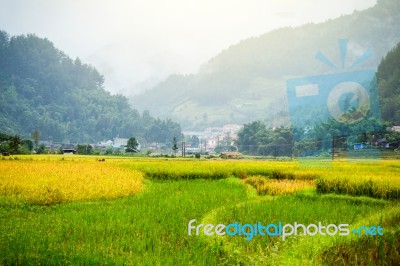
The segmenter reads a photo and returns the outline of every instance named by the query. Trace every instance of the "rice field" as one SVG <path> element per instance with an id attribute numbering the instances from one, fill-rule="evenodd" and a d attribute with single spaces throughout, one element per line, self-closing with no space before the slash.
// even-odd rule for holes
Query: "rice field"
<path id="1" fill-rule="evenodd" d="M 400 160 L 367 161 L 336 161 L 328 168 L 320 167 L 316 161 L 314 167 L 304 167 L 297 161 L 285 162 L 254 160 L 161 159 L 118 157 L 72 156 L 53 155 L 49 156 L 0 157 L 0 265 L 75 265 L 79 264 L 112 265 L 369 265 L 399 265 L 400 204 Z M 255 236 L 249 241 L 245 235 L 232 237 L 224 236 L 188 235 L 188 222 L 193 219 L 199 224 L 227 224 L 235 222 L 253 224 L 260 222 L 347 224 L 351 227 L 382 225 L 384 229 L 383 236 L 363 236 L 335 237 L 301 235 L 289 236 L 286 240 L 271 236 Z"/>
<path id="2" fill-rule="evenodd" d="M 0 162 L 0 195 L 3 201 L 7 201 L 11 203 L 24 203 L 40 205 L 49 205 L 69 202 L 74 201 L 80 201 L 96 199 L 113 199 L 125 196 L 130 196 L 140 192 L 143 188 L 143 174 L 138 171 L 131 171 L 109 164 L 92 161 L 83 162 L 65 161 L 22 161 L 8 160 Z"/>

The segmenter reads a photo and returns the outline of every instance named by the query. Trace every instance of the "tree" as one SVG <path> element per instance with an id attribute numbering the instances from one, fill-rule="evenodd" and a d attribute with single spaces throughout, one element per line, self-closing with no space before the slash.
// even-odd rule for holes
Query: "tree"
<path id="1" fill-rule="evenodd" d="M 88 155 L 92 154 L 93 148 L 90 144 L 84 145 L 86 144 L 78 144 L 76 149 L 78 154 L 87 155 Z"/>
<path id="2" fill-rule="evenodd" d="M 0 152 L 10 152 L 9 141 L 11 137 L 6 134 L 0 132 Z"/>
<path id="3" fill-rule="evenodd" d="M 77 153 L 82 155 L 86 154 L 86 145 L 82 144 L 78 144 L 76 149 Z"/>
<path id="4" fill-rule="evenodd" d="M 39 140 L 40 136 L 40 132 L 38 130 L 34 130 L 36 131 L 33 131 L 31 135 L 34 141 L 35 145 L 35 149 L 38 149 Z"/>
<path id="5" fill-rule="evenodd" d="M 232 145 L 232 138 L 229 133 L 227 133 L 222 140 L 223 141 L 219 141 L 218 145 L 216 146 L 214 150 L 216 153 L 220 153 L 226 151 L 236 151 L 237 149 L 236 147 Z"/>
<path id="6" fill-rule="evenodd" d="M 37 150 L 37 154 L 41 154 L 45 153 L 46 149 L 46 146 L 43 144 L 39 145 L 39 146 Z"/>
<path id="7" fill-rule="evenodd" d="M 198 147 L 200 142 L 198 137 L 194 135 L 192 137 L 191 135 L 190 141 L 189 139 L 191 146 L 192 147 Z"/>
<path id="8" fill-rule="evenodd" d="M 129 138 L 126 148 L 126 151 L 129 152 L 138 152 L 137 147 L 138 149 L 139 144 L 136 139 L 135 137 L 130 137 L 132 138 Z"/>
<path id="9" fill-rule="evenodd" d="M 16 135 L 12 137 L 11 138 L 9 142 L 9 146 L 10 150 L 11 153 L 15 154 L 19 153 L 20 145 L 22 144 L 22 140 L 21 140 L 20 136 Z"/>
<path id="10" fill-rule="evenodd" d="M 33 142 L 30 140 L 23 140 L 22 143 L 24 147 L 30 151 L 34 150 L 33 149 Z"/>
<path id="11" fill-rule="evenodd" d="M 265 124 L 260 121 L 254 121 L 253 123 L 245 124 L 243 128 L 238 132 L 238 138 L 236 142 L 239 149 L 239 151 L 250 154 L 257 154 L 258 146 L 264 143 L 267 138 L 268 134 Z"/>
<path id="12" fill-rule="evenodd" d="M 173 145 L 172 147 L 175 157 L 178 149 L 177 140 L 175 136 L 173 139 Z"/>

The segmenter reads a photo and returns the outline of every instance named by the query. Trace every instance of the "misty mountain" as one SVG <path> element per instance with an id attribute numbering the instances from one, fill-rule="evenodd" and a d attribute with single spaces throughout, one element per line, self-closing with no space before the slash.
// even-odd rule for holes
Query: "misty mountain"
<path id="1" fill-rule="evenodd" d="M 194 75 L 173 75 L 155 87 L 130 99 L 134 106 L 140 110 L 150 110 L 153 114 L 163 117 L 170 117 L 180 122 L 185 129 L 193 129 L 213 125 L 220 125 L 226 123 L 245 123 L 256 120 L 262 120 L 272 127 L 288 123 L 288 113 L 285 82 L 289 78 L 345 71 L 368 49 L 372 50 L 372 57 L 358 67 L 376 69 L 382 59 L 400 40 L 400 31 L 398 22 L 400 18 L 400 2 L 388 0 L 379 0 L 377 5 L 364 11 L 356 11 L 352 14 L 341 17 L 317 24 L 309 24 L 294 28 L 281 28 L 257 37 L 244 40 L 223 51 L 201 67 L 198 73 Z M 347 39 L 349 43 L 346 61 L 342 68 L 338 39 Z M 336 65 L 339 69 L 332 68 L 314 58 L 319 50 Z"/>
<path id="2" fill-rule="evenodd" d="M 41 136 L 41 140 L 52 140 L 56 142 L 91 143 L 106 139 L 111 139 L 117 137 L 126 138 L 134 136 L 142 141 L 172 142 L 173 137 L 181 138 L 180 125 L 169 120 L 163 121 L 150 116 L 149 112 L 140 113 L 136 110 L 131 108 L 126 97 L 119 95 L 112 95 L 103 88 L 104 77 L 93 67 L 82 63 L 80 59 L 73 60 L 56 48 L 49 40 L 40 38 L 34 35 L 9 36 L 6 32 L 0 30 L 0 132 L 14 135 L 18 134 L 29 138 L 33 131 L 38 130 Z"/>

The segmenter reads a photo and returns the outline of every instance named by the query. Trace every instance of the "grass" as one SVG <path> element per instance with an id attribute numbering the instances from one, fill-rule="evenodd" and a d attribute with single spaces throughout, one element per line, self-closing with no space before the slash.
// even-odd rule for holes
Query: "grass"
<path id="1" fill-rule="evenodd" d="M 331 168 L 312 167 L 304 168 L 296 161 L 284 162 L 243 160 L 237 161 L 222 160 L 164 159 L 82 156 L 23 156 L 0 159 L 0 265 L 67 265 L 85 264 L 108 265 L 346 265 L 398 265 L 400 209 L 396 192 L 400 187 L 400 164 L 397 160 L 374 162 L 333 162 Z M 266 237 L 256 236 L 248 242 L 244 237 L 224 237 L 188 236 L 187 227 L 190 219 L 196 219 L 198 223 L 228 224 L 236 221 L 242 223 L 270 222 L 299 223 L 307 224 L 321 222 L 325 224 L 349 223 L 351 227 L 381 224 L 384 228 L 384 237 L 355 237 L 291 236 L 284 241 L 279 237 Z M 99 162 L 100 157 L 106 161 Z"/>
<path id="2" fill-rule="evenodd" d="M 321 255 L 320 260 L 327 265 L 348 265 L 350 261 L 355 265 L 371 265 L 371 262 L 374 262 L 374 265 L 400 265 L 400 256 L 399 252 L 400 248 L 400 231 L 387 234 L 381 237 L 372 238 L 370 237 L 365 237 L 346 243 L 337 245 L 327 250 Z"/>
<path id="3" fill-rule="evenodd" d="M 221 223 L 226 224 L 237 222 L 243 224 L 254 224 L 260 221 L 265 225 L 271 223 L 277 224 L 278 222 L 294 224 L 295 221 L 307 225 L 312 223 L 317 224 L 320 222 L 325 225 L 332 224 L 350 223 L 350 228 L 366 216 L 382 212 L 390 204 L 384 201 L 372 200 L 357 200 L 347 197 L 310 195 L 304 194 L 299 194 L 294 196 L 283 196 L 266 198 L 262 200 L 258 199 L 241 204 L 220 209 L 214 216 L 216 218 L 206 221 L 215 224 Z M 255 236 L 251 241 L 247 241 L 245 234 L 240 237 L 215 237 L 213 243 L 223 246 L 225 254 L 232 260 L 227 264 L 262 265 L 268 265 L 273 262 L 277 265 L 282 265 L 285 258 L 273 261 L 274 257 L 283 251 L 288 250 L 300 257 L 300 261 L 304 260 L 302 252 L 296 253 L 296 249 L 293 249 L 300 239 L 303 241 L 302 245 L 317 246 L 322 243 L 315 242 L 314 237 L 306 236 L 291 237 L 283 242 L 281 237 L 267 236 Z M 318 240 L 322 242 L 334 243 L 335 237 L 326 236 Z"/>
<path id="4" fill-rule="evenodd" d="M 129 197 L 112 201 L 79 202 L 47 207 L 33 207 L 26 209 L 2 208 L 0 214 L 1 223 L 0 238 L 0 264 L 45 264 L 49 265 L 82 264 L 126 264 L 133 265 L 137 264 L 158 265 L 198 265 L 203 264 L 214 265 L 219 262 L 219 257 L 211 253 L 210 249 L 199 238 L 189 237 L 187 233 L 187 224 L 190 219 L 200 219 L 208 212 L 221 205 L 235 204 L 246 199 L 245 187 L 239 183 L 228 180 L 215 181 L 193 180 L 192 181 L 164 182 L 149 184 L 147 190 L 134 197 Z"/>

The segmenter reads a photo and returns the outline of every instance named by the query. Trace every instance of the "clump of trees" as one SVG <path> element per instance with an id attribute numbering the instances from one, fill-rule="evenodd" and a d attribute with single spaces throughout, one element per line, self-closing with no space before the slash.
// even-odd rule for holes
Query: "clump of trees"
<path id="1" fill-rule="evenodd" d="M 391 148 L 398 148 L 400 144 L 400 132 L 395 132 L 389 127 L 387 122 L 381 122 L 374 118 L 365 119 L 358 123 L 354 124 L 343 124 L 338 122 L 333 119 L 305 128 L 292 128 L 284 127 L 268 128 L 262 121 L 256 121 L 245 125 L 238 133 L 237 145 L 240 151 L 246 154 L 264 156 L 310 156 L 328 152 L 333 152 L 333 149 L 344 150 L 350 150 L 355 143 L 368 143 L 372 145 L 384 140 L 385 142 L 390 144 Z"/>
<path id="2" fill-rule="evenodd" d="M 247 154 L 255 155 L 268 156 L 292 156 L 293 138 L 290 129 L 286 127 L 268 128 L 262 121 L 256 121 L 251 123 L 247 124 L 240 130 L 238 134 L 238 138 L 236 142 L 240 152 Z"/>
<path id="3" fill-rule="evenodd" d="M 2 133 L 0 133 L 0 153 L 5 154 L 30 154 L 33 149 L 33 142 L 30 140 L 22 140 L 20 136 L 18 135 L 9 135 Z"/>

